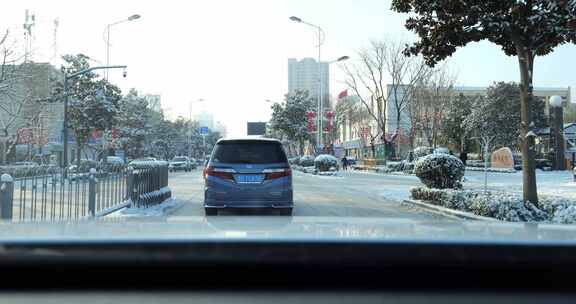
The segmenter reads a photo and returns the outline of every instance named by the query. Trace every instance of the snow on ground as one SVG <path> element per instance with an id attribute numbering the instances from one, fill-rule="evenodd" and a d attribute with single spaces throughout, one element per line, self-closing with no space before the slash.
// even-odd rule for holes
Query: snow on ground
<path id="1" fill-rule="evenodd" d="M 396 201 L 401 202 L 410 198 L 410 193 L 409 191 L 412 186 L 400 185 L 394 185 L 394 187 L 386 186 L 386 190 L 381 192 L 380 191 L 380 196 L 384 197 L 384 198 Z"/>
<path id="2" fill-rule="evenodd" d="M 302 175 L 324 179 L 328 179 L 328 180 L 336 178 L 343 178 L 343 176 L 341 172 L 320 172 L 317 174 L 307 173 L 301 172 L 303 171 L 294 170 L 293 173 L 295 175 L 304 176 Z"/>
<path id="3" fill-rule="evenodd" d="M 538 193 L 541 195 L 552 196 L 556 196 L 576 201 L 576 183 L 571 172 L 567 171 L 545 171 L 537 170 L 537 177 Z M 488 173 L 488 189 L 500 190 L 508 192 L 522 192 L 522 171 L 514 173 Z M 466 172 L 464 186 L 465 189 L 483 189 L 484 185 L 484 172 Z"/>
<path id="4" fill-rule="evenodd" d="M 344 173 L 344 178 L 356 178 L 353 176 L 378 176 L 382 177 L 384 181 L 379 193 L 383 197 L 395 200 L 409 199 L 409 188 L 417 186 L 423 186 L 416 176 L 399 172 L 385 174 L 372 171 L 347 171 L 351 173 Z M 576 202 L 576 183 L 571 172 L 567 171 L 545 171 L 537 170 L 537 177 L 538 191 L 540 195 L 555 197 L 559 197 Z M 488 186 L 489 190 L 497 190 L 512 193 L 522 194 L 522 171 L 514 173 L 488 173 Z M 483 189 L 484 185 L 484 172 L 466 171 L 463 184 L 464 189 Z M 393 179 L 393 183 L 387 181 Z"/>
<path id="5" fill-rule="evenodd" d="M 108 216 L 115 217 L 159 217 L 166 216 L 170 212 L 181 207 L 184 203 L 174 198 L 170 198 L 160 204 L 155 205 L 148 207 L 139 207 L 125 208 L 111 214 Z"/>

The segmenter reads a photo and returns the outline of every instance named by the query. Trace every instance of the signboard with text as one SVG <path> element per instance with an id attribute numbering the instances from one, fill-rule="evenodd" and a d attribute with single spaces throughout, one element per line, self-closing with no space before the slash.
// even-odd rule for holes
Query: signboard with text
<path id="1" fill-rule="evenodd" d="M 200 127 L 199 129 L 199 133 L 202 135 L 208 135 L 209 133 L 209 128 L 207 127 Z"/>
<path id="2" fill-rule="evenodd" d="M 264 122 L 248 122 L 247 125 L 247 135 L 265 135 L 266 133 L 266 123 Z"/>

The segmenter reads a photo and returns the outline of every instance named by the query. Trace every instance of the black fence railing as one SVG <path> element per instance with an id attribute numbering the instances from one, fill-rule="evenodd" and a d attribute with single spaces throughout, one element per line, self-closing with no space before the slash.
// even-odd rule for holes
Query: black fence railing
<path id="1" fill-rule="evenodd" d="M 102 216 L 129 205 L 144 207 L 159 203 L 171 197 L 171 192 L 168 186 L 168 165 L 163 162 L 138 163 L 132 167 L 121 165 L 106 164 L 64 168 L 47 166 L 15 168 L 0 168 L 2 172 L 0 179 L 0 218 L 15 221 L 42 221 L 75 220 L 90 217 Z"/>

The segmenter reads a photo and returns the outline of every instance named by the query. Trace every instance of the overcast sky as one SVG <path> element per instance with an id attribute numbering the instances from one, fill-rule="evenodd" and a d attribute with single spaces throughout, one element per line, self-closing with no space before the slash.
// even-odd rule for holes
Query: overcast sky
<path id="1" fill-rule="evenodd" d="M 316 57 L 315 32 L 304 25 L 292 22 L 287 17 L 294 15 L 323 27 L 326 34 L 326 41 L 322 48 L 323 59 L 332 60 L 347 54 L 353 59 L 356 51 L 368 44 L 370 40 L 386 36 L 409 39 L 414 37 L 402 27 L 405 16 L 389 11 L 390 1 L 376 0 L 220 0 L 184 1 L 102 0 L 98 1 L 62 0 L 11 0 L 0 10 L 0 29 L 10 28 L 17 38 L 22 38 L 25 8 L 30 9 L 37 17 L 35 31 L 34 60 L 57 62 L 54 58 L 55 44 L 60 55 L 82 53 L 105 63 L 105 43 L 102 35 L 107 24 L 124 19 L 133 14 L 140 14 L 142 19 L 117 25 L 111 31 L 111 64 L 128 64 L 128 77 L 123 79 L 121 71 L 111 72 L 110 80 L 125 90 L 134 87 L 141 92 L 162 94 L 162 105 L 173 119 L 179 115 L 189 117 L 190 101 L 204 99 L 202 103 L 193 103 L 193 111 L 198 112 L 203 108 L 214 113 L 215 119 L 225 123 L 231 136 L 245 135 L 245 121 L 267 121 L 271 112 L 265 99 L 280 101 L 287 90 L 287 58 Z M 458 72 L 458 85 L 486 86 L 495 81 L 515 81 L 519 79 L 516 59 L 504 56 L 498 47 L 486 42 L 470 44 L 456 53 L 450 60 L 451 68 Z M 561 46 L 550 56 L 537 59 L 535 65 L 535 86 L 576 86 L 576 46 Z M 346 87 L 342 83 L 342 74 L 334 64 L 331 68 L 331 94 L 335 95 Z M 56 45 L 54 41 L 54 18 L 59 18 Z"/>

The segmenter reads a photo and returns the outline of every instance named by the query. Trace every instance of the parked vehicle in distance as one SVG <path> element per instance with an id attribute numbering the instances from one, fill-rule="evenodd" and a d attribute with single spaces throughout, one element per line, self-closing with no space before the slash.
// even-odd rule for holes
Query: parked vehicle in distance
<path id="1" fill-rule="evenodd" d="M 157 161 L 157 159 L 153 157 L 144 157 L 142 158 L 138 158 L 133 160 L 129 162 L 129 165 L 132 165 L 136 163 L 149 162 L 153 162 Z"/>
<path id="2" fill-rule="evenodd" d="M 279 210 L 282 215 L 292 215 L 293 204 L 292 172 L 280 140 L 260 138 L 256 139 L 249 139 L 222 139 L 217 142 L 210 159 L 203 173 L 205 183 L 204 204 L 206 215 L 217 215 L 219 209 L 250 208 L 270 208 Z"/>
<path id="3" fill-rule="evenodd" d="M 13 166 L 24 167 L 34 167 L 39 165 L 35 162 L 27 161 L 20 161 L 22 162 L 17 162 L 13 163 Z"/>
<path id="4" fill-rule="evenodd" d="M 196 164 L 191 161 L 187 156 L 175 156 L 169 163 L 169 170 L 172 172 L 183 170 L 186 172 L 190 172 L 191 170 L 196 168 Z"/>
<path id="5" fill-rule="evenodd" d="M 123 158 L 118 156 L 107 156 L 106 159 L 106 163 L 110 164 L 119 165 L 124 165 L 125 163 Z"/>

